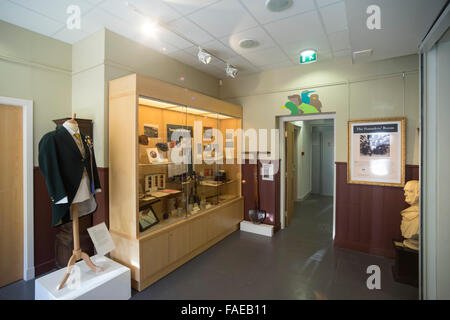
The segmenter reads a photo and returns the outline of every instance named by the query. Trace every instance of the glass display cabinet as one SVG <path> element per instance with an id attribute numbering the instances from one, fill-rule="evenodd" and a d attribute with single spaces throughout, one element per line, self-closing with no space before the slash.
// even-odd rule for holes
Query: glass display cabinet
<path id="1" fill-rule="evenodd" d="M 153 79 L 134 74 L 110 82 L 109 103 L 110 215 L 110 231 L 117 247 L 111 254 L 112 258 L 132 269 L 132 286 L 140 291 L 239 228 L 239 223 L 243 218 L 243 199 L 241 195 L 241 167 L 238 163 L 238 129 L 242 128 L 242 107 Z"/>
<path id="2" fill-rule="evenodd" d="M 240 170 L 235 154 L 237 136 L 229 136 L 227 149 L 226 131 L 232 129 L 234 134 L 241 126 L 241 122 L 239 118 L 191 107 L 140 96 L 138 100 L 139 105 L 138 117 L 139 164 L 138 168 L 140 228 L 140 232 L 146 234 L 160 229 L 240 196 Z"/>

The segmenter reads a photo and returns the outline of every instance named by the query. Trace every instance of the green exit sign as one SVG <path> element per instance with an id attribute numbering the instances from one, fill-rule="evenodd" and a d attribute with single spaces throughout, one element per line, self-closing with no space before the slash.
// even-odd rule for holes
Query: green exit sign
<path id="1" fill-rule="evenodd" d="M 307 51 L 303 51 L 300 55 L 300 64 L 305 64 L 312 63 L 317 61 L 317 52 L 313 50 L 305 50 Z"/>

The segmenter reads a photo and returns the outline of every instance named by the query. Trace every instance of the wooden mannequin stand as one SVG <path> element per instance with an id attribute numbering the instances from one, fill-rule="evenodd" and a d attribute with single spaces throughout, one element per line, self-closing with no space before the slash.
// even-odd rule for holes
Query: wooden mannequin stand
<path id="1" fill-rule="evenodd" d="M 70 275 L 73 265 L 78 261 L 82 259 L 92 270 L 100 272 L 103 271 L 103 268 L 95 266 L 86 253 L 81 251 L 80 247 L 79 234 L 79 225 L 78 208 L 78 204 L 75 203 L 71 205 L 72 216 L 73 222 L 73 230 L 74 248 L 72 256 L 69 260 L 67 268 L 66 273 L 57 288 L 59 290 L 62 288 Z"/>

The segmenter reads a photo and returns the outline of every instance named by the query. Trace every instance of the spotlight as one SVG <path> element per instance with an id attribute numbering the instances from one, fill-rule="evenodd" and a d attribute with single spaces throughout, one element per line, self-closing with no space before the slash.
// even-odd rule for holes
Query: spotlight
<path id="1" fill-rule="evenodd" d="M 199 47 L 198 57 L 199 61 L 203 63 L 204 64 L 209 64 L 211 62 L 212 58 L 211 54 L 210 54 L 204 50 L 200 48 Z"/>
<path id="2" fill-rule="evenodd" d="M 226 71 L 227 76 L 234 78 L 236 78 L 237 75 L 239 71 L 238 69 L 234 67 L 229 64 L 227 64 Z"/>

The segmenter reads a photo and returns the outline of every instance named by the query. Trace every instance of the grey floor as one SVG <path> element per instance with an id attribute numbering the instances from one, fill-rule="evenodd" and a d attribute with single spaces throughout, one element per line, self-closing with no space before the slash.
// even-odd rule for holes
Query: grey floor
<path id="1" fill-rule="evenodd" d="M 354 299 L 418 299 L 417 288 L 394 282 L 391 271 L 392 260 L 357 252 L 332 248 L 332 218 L 333 210 L 331 197 L 311 196 L 309 199 L 295 204 L 295 213 L 288 228 L 275 234 L 272 238 L 237 231 L 208 250 L 177 269 L 142 292 L 133 291 L 133 299 Z M 0 289 L 0 299 L 34 299 L 34 282 L 20 281 Z M 381 290 L 369 290 L 366 285 L 367 275 L 366 270 L 369 265 L 379 265 L 381 270 Z"/>

